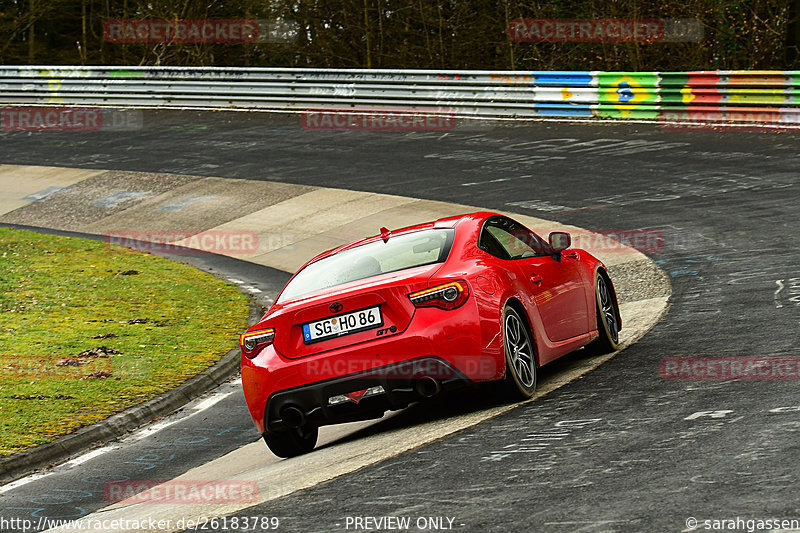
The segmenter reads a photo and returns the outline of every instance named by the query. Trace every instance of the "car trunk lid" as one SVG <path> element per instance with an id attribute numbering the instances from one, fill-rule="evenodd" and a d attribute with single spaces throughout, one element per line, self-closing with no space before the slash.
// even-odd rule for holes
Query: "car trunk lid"
<path id="1" fill-rule="evenodd" d="M 416 309 L 408 298 L 408 294 L 426 288 L 428 279 L 442 266 L 438 263 L 380 275 L 328 289 L 322 294 L 313 294 L 296 301 L 284 304 L 269 320 L 270 326 L 276 329 L 274 347 L 282 355 L 291 359 L 301 358 L 402 333 L 408 326 Z M 315 333 L 333 336 L 314 339 L 309 338 L 310 331 L 318 322 Z M 335 333 L 336 326 L 347 331 Z M 347 321 L 348 325 L 342 326 L 342 319 Z"/>

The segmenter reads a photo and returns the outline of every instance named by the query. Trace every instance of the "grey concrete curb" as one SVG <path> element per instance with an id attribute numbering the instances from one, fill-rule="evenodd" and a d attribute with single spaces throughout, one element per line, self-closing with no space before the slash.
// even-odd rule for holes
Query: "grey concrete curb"
<path id="1" fill-rule="evenodd" d="M 77 430 L 50 443 L 37 446 L 27 451 L 14 454 L 0 460 L 0 484 L 8 483 L 36 471 L 65 461 L 73 455 L 122 436 L 139 427 L 152 422 L 153 418 L 162 417 L 176 411 L 195 398 L 223 384 L 238 371 L 240 352 L 238 348 L 228 352 L 218 362 L 194 377 L 150 400 L 114 415 L 100 422 Z M 260 305 L 252 302 L 247 324 L 252 324 L 262 317 L 263 311 Z"/>

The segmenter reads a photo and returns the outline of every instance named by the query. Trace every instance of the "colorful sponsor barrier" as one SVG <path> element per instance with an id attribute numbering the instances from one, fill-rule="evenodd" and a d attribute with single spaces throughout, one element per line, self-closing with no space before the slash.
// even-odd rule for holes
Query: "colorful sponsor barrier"
<path id="1" fill-rule="evenodd" d="M 307 129 L 371 129 L 355 119 L 344 120 L 337 112 L 370 113 L 384 121 L 404 109 L 448 109 L 448 117 L 483 116 L 520 118 L 541 117 L 572 117 L 658 120 L 662 122 L 707 122 L 795 127 L 800 109 L 800 71 L 703 71 L 667 72 L 559 71 L 466 71 L 201 67 L 150 67 L 0 66 L 0 106 L 159 107 L 314 111 L 319 115 L 307 115 Z M 51 121 L 63 129 L 70 125 L 52 113 L 41 120 L 46 130 Z M 6 129 L 20 129 L 16 114 L 7 111 Z M 412 122 L 408 127 L 395 121 L 381 129 L 418 129 Z M 450 122 L 432 128 L 449 129 Z"/>

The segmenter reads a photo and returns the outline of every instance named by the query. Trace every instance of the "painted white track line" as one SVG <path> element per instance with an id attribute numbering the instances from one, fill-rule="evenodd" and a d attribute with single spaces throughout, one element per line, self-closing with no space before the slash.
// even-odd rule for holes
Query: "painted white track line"
<path id="1" fill-rule="evenodd" d="M 202 413 L 237 391 L 241 384 L 241 378 L 225 383 L 223 387 L 230 390 L 212 393 L 192 401 L 179 411 L 170 415 L 163 420 L 142 428 L 119 441 L 84 453 L 46 472 L 33 474 L 2 486 L 0 486 L 0 495 L 32 482 L 62 471 L 74 468 L 114 450 L 119 449 L 127 445 L 147 438 L 177 423 Z"/>

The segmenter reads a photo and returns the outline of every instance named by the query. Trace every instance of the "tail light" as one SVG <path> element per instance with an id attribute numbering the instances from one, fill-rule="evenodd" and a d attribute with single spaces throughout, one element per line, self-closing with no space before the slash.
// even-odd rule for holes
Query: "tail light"
<path id="1" fill-rule="evenodd" d="M 461 279 L 456 281 L 444 284 L 410 294 L 409 298 L 416 307 L 436 307 L 447 310 L 455 309 L 463 304 L 467 299 L 469 295 L 469 288 L 466 282 Z"/>
<path id="2" fill-rule="evenodd" d="M 274 341 L 275 333 L 274 328 L 266 328 L 266 329 L 243 333 L 240 337 L 240 347 L 245 356 L 249 358 L 255 357 L 259 350 L 266 346 L 270 345 Z"/>

